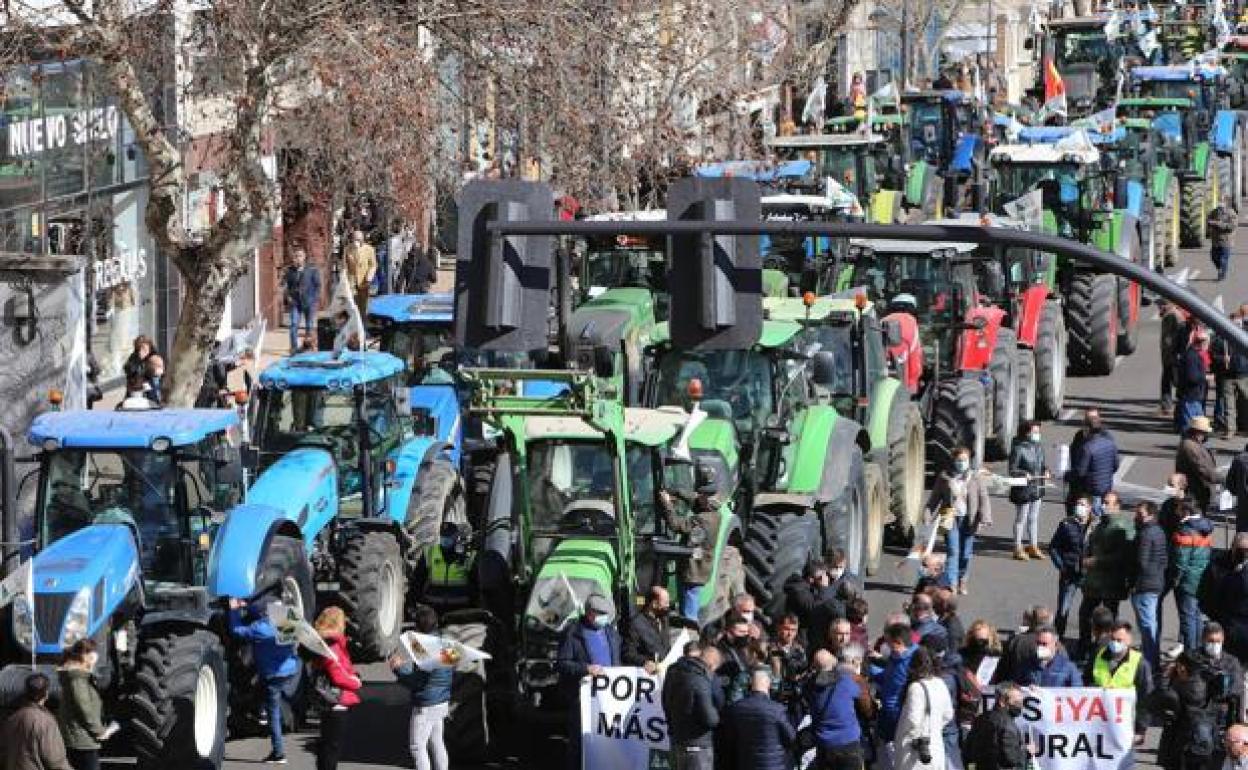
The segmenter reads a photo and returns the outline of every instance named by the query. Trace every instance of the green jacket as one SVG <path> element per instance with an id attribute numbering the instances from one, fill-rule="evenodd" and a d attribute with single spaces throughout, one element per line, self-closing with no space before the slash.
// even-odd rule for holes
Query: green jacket
<path id="1" fill-rule="evenodd" d="M 1201 517 L 1183 522 L 1171 537 L 1171 558 L 1174 588 L 1192 596 L 1197 594 L 1202 580 L 1211 560 L 1213 547 L 1212 533 L 1214 528 L 1211 520 Z"/>
<path id="2" fill-rule="evenodd" d="M 1135 530 L 1133 515 L 1129 511 L 1110 515 L 1106 514 L 1095 526 L 1088 539 L 1088 555 L 1094 559 L 1093 564 L 1087 569 L 1083 586 L 1084 595 L 1110 599 L 1122 600 L 1128 597 L 1128 579 L 1133 572 L 1135 552 L 1134 546 Z"/>
<path id="3" fill-rule="evenodd" d="M 58 711 L 58 720 L 66 748 L 73 750 L 95 750 L 100 748 L 100 741 L 106 730 L 102 722 L 102 699 L 91 678 L 91 673 L 81 669 L 59 669 L 58 674 L 62 694 Z"/>

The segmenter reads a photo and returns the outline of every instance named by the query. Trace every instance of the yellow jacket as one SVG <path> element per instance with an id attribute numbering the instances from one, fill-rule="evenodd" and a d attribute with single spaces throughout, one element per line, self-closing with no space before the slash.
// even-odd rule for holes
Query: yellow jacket
<path id="1" fill-rule="evenodd" d="M 358 245 L 350 242 L 344 252 L 344 257 L 348 278 L 351 285 L 357 287 L 370 283 L 375 276 L 378 266 L 374 248 L 366 243 Z"/>

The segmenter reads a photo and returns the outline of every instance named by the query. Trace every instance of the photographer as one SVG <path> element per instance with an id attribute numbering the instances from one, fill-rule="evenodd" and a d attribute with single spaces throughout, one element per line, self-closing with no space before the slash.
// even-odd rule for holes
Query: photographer
<path id="1" fill-rule="evenodd" d="M 786 705 L 791 716 L 797 716 L 799 712 L 799 691 L 801 680 L 807 666 L 807 651 L 797 640 L 799 633 L 799 623 L 797 617 L 791 614 L 783 615 L 776 627 L 775 639 L 767 646 L 767 657 L 773 676 L 773 695 L 777 701 Z"/>
<path id="2" fill-rule="evenodd" d="M 1208 695 L 1216 707 L 1217 726 L 1221 732 L 1242 719 L 1244 682 L 1241 664 L 1233 655 L 1224 652 L 1225 632 L 1221 625 L 1213 621 L 1205 623 L 1202 635 L 1202 647 L 1194 656 L 1200 665 L 1200 670 L 1209 688 Z"/>
<path id="3" fill-rule="evenodd" d="M 940 667 L 933 655 L 922 647 L 914 653 L 910 663 L 907 687 L 895 738 L 896 770 L 946 769 L 946 759 L 942 734 L 945 725 L 953 720 L 954 715 L 949 692 L 940 676 Z"/>
<path id="4" fill-rule="evenodd" d="M 1158 748 L 1158 763 L 1166 770 L 1182 770 L 1207 767 L 1216 746 L 1215 719 L 1207 684 L 1200 672 L 1200 664 L 1192 654 L 1183 651 L 1174 662 L 1164 664 L 1160 685 L 1154 694 L 1154 709 L 1162 717 L 1163 729 Z"/>

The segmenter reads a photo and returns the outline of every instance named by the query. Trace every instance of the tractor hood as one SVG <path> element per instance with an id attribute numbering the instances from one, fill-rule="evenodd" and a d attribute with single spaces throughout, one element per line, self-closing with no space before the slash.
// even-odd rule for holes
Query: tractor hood
<path id="1" fill-rule="evenodd" d="M 543 564 L 534 582 L 526 609 L 524 622 L 530 630 L 556 632 L 561 630 L 578 617 L 587 597 L 596 592 L 608 597 L 613 596 L 613 588 L 618 569 L 616 554 L 611 542 L 584 537 L 559 541 Z"/>
<path id="2" fill-rule="evenodd" d="M 67 614 L 81 592 L 86 596 L 87 617 L 84 636 L 93 635 L 125 597 L 139 576 L 139 561 L 133 533 L 129 525 L 118 523 L 91 525 L 62 538 L 40 552 L 34 559 L 32 582 L 37 653 L 54 653 L 59 651 Z"/>

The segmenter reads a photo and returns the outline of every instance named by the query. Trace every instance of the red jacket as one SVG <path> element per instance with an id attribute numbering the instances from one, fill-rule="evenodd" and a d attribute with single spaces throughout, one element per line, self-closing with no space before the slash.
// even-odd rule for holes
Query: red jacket
<path id="1" fill-rule="evenodd" d="M 345 637 L 340 636 L 326 637 L 325 640 L 335 655 L 337 659 L 323 658 L 318 658 L 316 665 L 322 666 L 333 685 L 339 688 L 342 692 L 341 700 L 339 705 L 349 707 L 360 704 L 358 692 L 362 685 L 361 681 L 353 666 L 348 653 Z"/>

